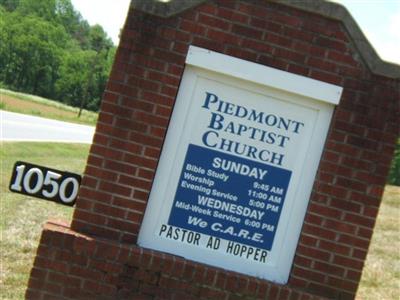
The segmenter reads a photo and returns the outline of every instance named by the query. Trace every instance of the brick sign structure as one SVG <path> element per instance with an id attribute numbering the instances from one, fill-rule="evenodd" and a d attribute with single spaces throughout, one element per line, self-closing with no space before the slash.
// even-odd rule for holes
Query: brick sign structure
<path id="1" fill-rule="evenodd" d="M 26 293 L 28 299 L 353 299 L 357 291 L 399 130 L 400 98 L 400 67 L 380 60 L 347 11 L 340 5 L 322 1 L 212 0 L 133 0 L 123 31 L 112 71 L 104 96 L 94 138 L 71 224 L 55 221 L 48 222 L 43 231 Z"/>

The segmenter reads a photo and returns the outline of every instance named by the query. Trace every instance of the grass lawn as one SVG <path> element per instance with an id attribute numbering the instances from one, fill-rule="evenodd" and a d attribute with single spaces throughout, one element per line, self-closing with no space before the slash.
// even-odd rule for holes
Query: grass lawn
<path id="1" fill-rule="evenodd" d="M 34 257 L 37 248 L 42 226 L 49 218 L 60 218 L 70 221 L 72 216 L 73 208 L 34 198 L 10 192 L 8 188 L 12 169 L 15 161 L 22 160 L 40 165 L 73 172 L 79 174 L 83 173 L 89 149 L 89 145 L 46 143 L 8 143 L 2 142 L 0 152 L 1 163 L 0 168 L 0 210 L 0 258 L 1 262 L 0 269 L 0 299 L 9 300 L 23 299 Z"/>
<path id="2" fill-rule="evenodd" d="M 65 105 L 59 102 L 32 95 L 10 91 L 11 90 L 0 89 L 0 109 L 13 112 L 37 116 L 69 122 L 77 123 L 94 126 L 96 123 L 98 114 L 84 109 L 80 118 L 76 117 L 79 109 L 71 106 Z"/>
<path id="3" fill-rule="evenodd" d="M 386 185 L 383 202 L 381 206 L 370 247 L 357 296 L 357 299 L 364 300 L 382 300 L 391 299 L 396 300 L 400 299 L 400 206 L 400 187 Z"/>
<path id="4" fill-rule="evenodd" d="M 30 271 L 38 244 L 42 225 L 50 218 L 61 218 L 70 221 L 72 214 L 72 208 L 14 193 L 8 192 L 8 187 L 12 168 L 15 161 L 21 160 L 62 170 L 66 170 L 80 174 L 83 172 L 89 149 L 88 145 L 46 143 L 2 143 L 0 151 L 1 164 L 0 173 L 1 212 L 0 227 L 1 240 L 0 247 L 1 258 L 0 289 L 0 299 L 8 300 L 23 299 Z M 357 298 L 361 300 L 397 300 L 400 296 L 400 242 L 399 237 L 400 207 L 400 187 L 387 186 L 363 275 Z"/>

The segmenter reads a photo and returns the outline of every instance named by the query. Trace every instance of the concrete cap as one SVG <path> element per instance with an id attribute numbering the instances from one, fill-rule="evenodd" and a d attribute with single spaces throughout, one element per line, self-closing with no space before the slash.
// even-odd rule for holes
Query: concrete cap
<path id="1" fill-rule="evenodd" d="M 339 4 L 322 0 L 304 0 L 300 1 L 286 0 L 269 0 L 269 1 L 306 11 L 324 16 L 333 19 L 341 21 L 344 25 L 361 56 L 372 73 L 395 79 L 400 79 L 400 65 L 384 61 L 380 58 L 375 50 L 365 36 L 351 15 L 346 8 Z M 165 18 L 171 17 L 209 0 L 131 0 L 131 6 L 135 9 L 153 15 Z"/>

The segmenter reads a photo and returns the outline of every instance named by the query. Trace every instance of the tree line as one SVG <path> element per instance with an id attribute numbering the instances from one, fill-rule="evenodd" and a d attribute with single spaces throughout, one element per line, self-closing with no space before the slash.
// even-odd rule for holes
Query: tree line
<path id="1" fill-rule="evenodd" d="M 100 25 L 90 26 L 74 8 L 70 0 L 0 0 L 0 86 L 18 91 L 37 95 L 59 101 L 66 104 L 91 110 L 97 111 L 110 72 L 116 49 L 111 40 Z"/>
<path id="2" fill-rule="evenodd" d="M 393 185 L 400 186 L 400 138 L 398 138 L 394 155 L 390 170 L 389 176 L 388 179 L 388 183 Z"/>

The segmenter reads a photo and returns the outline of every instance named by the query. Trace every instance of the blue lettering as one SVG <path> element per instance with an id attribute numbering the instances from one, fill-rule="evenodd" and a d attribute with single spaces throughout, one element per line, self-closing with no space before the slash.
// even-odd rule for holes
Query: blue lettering
<path id="1" fill-rule="evenodd" d="M 214 94 L 206 92 L 206 97 L 205 102 L 202 107 L 205 108 L 210 109 L 209 107 L 210 103 L 217 103 L 218 101 L 218 96 Z"/>
<path id="2" fill-rule="evenodd" d="M 222 115 L 213 112 L 211 113 L 212 115 L 211 120 L 209 125 L 208 128 L 219 130 L 223 128 L 223 124 L 224 118 Z"/>
<path id="3" fill-rule="evenodd" d="M 208 131 L 206 132 L 205 132 L 202 138 L 203 143 L 207 146 L 211 148 L 215 148 L 217 146 L 217 142 L 212 143 L 214 144 L 209 143 L 209 139 L 208 139 L 211 134 L 211 136 L 213 135 L 218 138 L 219 136 L 217 132 L 212 131 Z"/>

